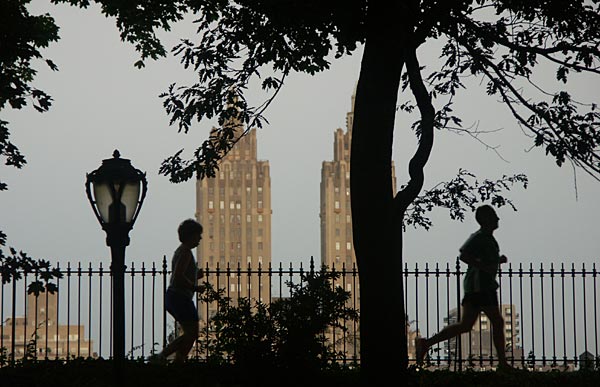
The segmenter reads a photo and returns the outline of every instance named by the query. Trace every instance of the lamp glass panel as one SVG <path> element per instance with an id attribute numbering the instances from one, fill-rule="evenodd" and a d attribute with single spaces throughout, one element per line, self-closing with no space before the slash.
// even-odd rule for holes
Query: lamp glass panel
<path id="1" fill-rule="evenodd" d="M 112 202 L 112 198 L 110 188 L 108 183 L 92 183 L 93 189 L 94 197 L 96 204 L 97 209 L 104 223 L 108 223 L 109 219 L 109 207 Z"/>
<path id="2" fill-rule="evenodd" d="M 121 198 L 121 202 L 125 207 L 125 221 L 129 223 L 132 219 L 136 211 L 140 194 L 141 185 L 141 181 L 129 181 L 124 183 L 123 192 Z"/>

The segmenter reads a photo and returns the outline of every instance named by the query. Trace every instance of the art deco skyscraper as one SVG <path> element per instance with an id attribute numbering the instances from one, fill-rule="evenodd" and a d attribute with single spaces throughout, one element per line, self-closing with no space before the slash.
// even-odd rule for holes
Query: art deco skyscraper
<path id="1" fill-rule="evenodd" d="M 340 272 L 344 267 L 350 273 L 356 261 L 353 243 L 352 224 L 350 198 L 350 154 L 354 113 L 354 107 L 355 95 L 351 98 L 352 108 L 346 117 L 346 132 L 339 128 L 334 131 L 334 156 L 333 161 L 324 161 L 322 165 L 322 171 L 320 191 L 321 258 L 321 263 Z M 358 286 L 358 279 L 348 275 L 344 282 L 344 289 L 353 293 Z M 394 166 L 392 163 L 392 188 L 396 187 Z M 352 300 L 358 304 L 359 294 L 353 294 Z"/>
<path id="2" fill-rule="evenodd" d="M 249 297 L 258 300 L 268 298 L 268 284 L 264 278 L 260 279 L 257 275 L 239 275 L 238 267 L 245 271 L 250 267 L 256 271 L 260 264 L 265 270 L 271 262 L 271 202 L 269 162 L 257 160 L 257 144 L 256 129 L 251 129 L 248 134 L 240 139 L 221 162 L 216 177 L 197 180 L 196 201 L 196 218 L 204 226 L 203 239 L 198 248 L 198 262 L 200 267 L 209 268 L 212 273 L 218 268 L 221 274 L 218 279 L 218 287 L 227 289 L 227 295 L 233 299 L 240 297 Z M 213 285 L 217 284 L 217 277 L 213 273 L 208 278 Z"/>

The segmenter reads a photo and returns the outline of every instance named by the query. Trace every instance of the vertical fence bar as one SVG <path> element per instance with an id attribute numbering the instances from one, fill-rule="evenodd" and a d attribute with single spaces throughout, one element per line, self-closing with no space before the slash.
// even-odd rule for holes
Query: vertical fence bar
<path id="1" fill-rule="evenodd" d="M 103 301 L 102 303 L 103 293 L 103 268 L 102 263 L 100 263 L 99 270 L 99 303 L 98 307 L 99 313 L 99 326 L 98 330 L 99 334 L 99 349 L 98 353 L 101 358 L 102 356 L 102 309 Z"/>
<path id="2" fill-rule="evenodd" d="M 415 310 L 416 328 L 418 332 L 419 330 L 419 301 L 418 282 L 418 278 L 419 274 L 418 263 L 415 262 L 414 276 L 415 286 Z M 406 318 L 406 315 L 402 317 Z M 407 297 L 407 295 L 404 296 Z"/>
<path id="3" fill-rule="evenodd" d="M 459 258 L 456 258 L 456 278 L 457 300 L 457 322 L 461 320 L 461 304 L 460 299 L 461 295 L 460 272 L 460 262 Z M 456 356 L 458 359 L 458 370 L 462 372 L 462 334 L 457 336 L 457 343 Z"/>
<path id="4" fill-rule="evenodd" d="M 562 321 L 563 333 L 562 331 L 563 337 L 563 356 L 564 366 L 567 367 L 567 361 L 566 338 L 566 321 L 565 298 L 565 274 L 564 263 L 561 263 L 561 283 L 562 305 Z"/>
<path id="5" fill-rule="evenodd" d="M 426 261 L 425 268 L 425 294 L 426 316 L 426 333 L 427 337 L 430 337 L 430 324 L 429 319 L 430 321 L 429 307 L 430 303 L 429 298 L 429 267 L 427 262 Z"/>
<path id="6" fill-rule="evenodd" d="M 511 366 L 514 367 L 515 359 L 514 360 L 515 354 L 514 352 L 516 343 L 516 324 L 514 315 L 516 312 L 513 308 L 514 303 L 513 298 L 513 276 L 512 263 L 509 263 L 508 273 L 509 281 L 509 299 L 511 307 L 511 315 L 510 319 L 511 331 Z"/>
<path id="7" fill-rule="evenodd" d="M 588 343 L 587 322 L 587 318 L 586 295 L 586 291 L 585 280 L 586 276 L 585 263 L 583 263 L 582 266 L 582 279 L 583 301 L 583 319 L 584 325 L 583 323 L 584 335 L 584 352 L 587 356 L 588 350 L 588 346 L 587 341 Z"/>
<path id="8" fill-rule="evenodd" d="M 572 279 L 572 298 L 573 304 L 572 302 L 573 320 L 573 335 L 574 341 L 573 339 L 574 347 L 574 363 L 577 367 L 578 362 L 577 353 L 577 342 L 576 313 L 576 306 L 575 302 L 576 298 L 575 293 L 576 295 L 575 280 L 575 265 L 576 264 L 572 263 L 571 275 Z"/>
<path id="9" fill-rule="evenodd" d="M 166 254 L 163 258 L 162 268 L 163 284 L 163 290 L 162 294 L 163 300 L 163 311 L 162 315 L 163 321 L 163 349 L 167 344 L 167 322 L 166 305 L 166 301 L 165 296 L 166 298 L 167 280 L 167 261 Z"/>
<path id="10" fill-rule="evenodd" d="M 146 319 L 145 314 L 145 276 L 146 272 L 145 268 L 145 264 L 146 263 L 142 262 L 141 273 L 141 351 L 142 357 L 145 356 L 145 323 Z"/>
<path id="11" fill-rule="evenodd" d="M 544 293 L 544 289 L 543 282 L 544 276 L 543 263 L 540 263 L 540 288 L 541 310 L 541 320 L 540 318 L 541 326 L 542 348 L 542 365 L 545 366 L 546 364 L 546 356 L 545 347 L 546 349 L 545 343 L 546 339 L 545 330 L 545 324 Z M 533 301 L 532 304 L 533 306 Z"/>
<path id="12" fill-rule="evenodd" d="M 28 307 L 27 286 L 27 272 L 26 270 L 23 274 L 23 288 L 24 310 L 27 311 Z M 27 353 L 27 321 L 24 321 L 23 328 L 24 333 L 23 336 L 23 355 L 25 356 Z"/>
<path id="13" fill-rule="evenodd" d="M 597 309 L 598 305 L 597 294 L 597 289 L 596 280 L 597 276 L 596 265 L 594 261 L 593 266 L 593 287 L 594 291 L 593 295 L 594 301 L 594 318 L 595 340 L 596 365 L 599 366 L 598 361 L 600 354 L 598 346 L 599 342 L 598 325 Z"/>
<path id="14" fill-rule="evenodd" d="M 92 334 L 92 269 L 91 262 L 89 262 L 88 271 L 88 353 L 88 357 L 92 357 L 92 338 L 91 340 Z"/>
<path id="15" fill-rule="evenodd" d="M 556 362 L 557 358 L 556 353 L 556 344 L 555 311 L 555 297 L 554 274 L 554 266 L 552 262 L 550 267 L 551 289 L 551 302 L 552 324 L 552 333 L 553 351 L 553 355 L 552 360 L 553 358 L 552 367 L 556 367 L 557 363 Z"/>
<path id="16" fill-rule="evenodd" d="M 449 263 L 446 263 L 446 299 L 447 323 L 450 324 L 450 268 Z M 451 339 L 448 339 L 446 343 L 448 349 L 447 353 L 447 357 L 448 367 L 450 367 L 452 362 L 451 345 Z M 457 343 L 457 339 L 455 337 L 454 341 Z M 456 347 L 455 350 L 456 352 Z"/>
<path id="17" fill-rule="evenodd" d="M 130 337 L 131 335 L 130 343 L 130 347 L 131 347 L 130 351 L 132 361 L 134 358 L 134 341 L 135 331 L 134 327 L 135 319 L 135 290 L 134 286 L 135 278 L 135 273 L 134 260 L 131 263 L 130 276 L 131 274 L 131 330 Z"/>
<path id="18" fill-rule="evenodd" d="M 531 350 L 533 355 L 532 360 L 534 368 L 536 361 L 535 350 L 535 322 L 534 301 L 533 303 L 534 295 L 534 284 L 533 286 L 534 279 L 534 275 L 533 264 L 530 264 L 529 274 L 530 280 L 530 298 L 532 301 L 530 305 L 531 319 Z"/>
<path id="19" fill-rule="evenodd" d="M 81 273 L 82 275 L 81 268 L 81 262 L 78 262 L 77 277 L 78 275 L 77 283 L 78 289 L 77 304 L 78 302 L 77 313 L 77 325 L 78 323 L 77 330 L 77 357 L 81 357 L 81 331 L 80 333 L 81 325 Z"/>
<path id="20" fill-rule="evenodd" d="M 15 364 L 16 340 L 16 294 L 17 290 L 16 285 L 16 281 L 13 277 L 12 286 L 12 303 L 11 334 L 11 345 L 10 360 L 11 366 Z"/>
<path id="21" fill-rule="evenodd" d="M 70 295 L 71 285 L 70 287 L 71 275 L 71 269 L 70 262 L 68 262 L 67 265 L 67 352 L 67 361 L 69 361 L 71 356 L 70 339 L 71 339 L 70 330 L 70 308 L 71 304 Z"/>
<path id="22" fill-rule="evenodd" d="M 523 320 L 524 319 L 523 306 L 523 270 L 521 262 L 519 265 L 519 280 L 520 302 L 520 315 L 522 320 L 521 323 L 521 328 L 520 332 L 521 336 L 521 343 L 524 349 L 524 330 L 525 324 Z M 521 364 L 524 369 L 525 367 L 525 359 L 524 352 L 521 357 Z"/>
<path id="23" fill-rule="evenodd" d="M 60 298 L 58 295 L 61 294 L 60 291 L 60 280 L 58 277 L 56 280 L 57 290 L 57 296 L 56 317 L 57 318 L 56 325 L 56 332 L 55 339 L 56 351 L 55 360 L 59 360 L 59 340 L 60 310 Z M 60 265 L 58 262 L 56 267 L 60 272 Z"/>
<path id="24" fill-rule="evenodd" d="M 156 272 L 157 274 L 155 262 L 152 262 L 152 266 L 151 275 L 152 276 L 151 283 L 152 294 L 151 298 L 152 298 L 151 302 L 152 308 L 152 322 L 151 324 L 152 328 L 151 339 L 152 337 L 151 344 L 152 346 L 150 351 L 151 355 L 155 355 L 155 346 L 156 342 L 155 333 L 155 322 L 156 318 L 155 311 L 156 287 Z"/>
<path id="25" fill-rule="evenodd" d="M 436 263 L 435 271 L 436 283 L 436 332 L 440 332 L 440 321 L 441 317 L 440 312 L 439 285 L 439 278 L 440 274 L 438 261 Z M 436 361 L 438 367 L 441 367 L 440 345 L 439 341 L 436 345 L 437 350 L 437 354 Z"/>
<path id="26" fill-rule="evenodd" d="M 48 344 L 49 340 L 48 336 L 49 330 L 48 332 L 49 326 L 48 315 L 49 307 L 48 309 L 49 298 L 48 293 L 49 293 L 46 289 L 45 294 L 45 309 L 46 313 L 45 334 L 44 357 L 44 360 L 48 360 L 48 356 L 49 350 Z M 47 286 L 47 280 L 46 282 L 45 280 L 46 284 Z M 0 347 L 2 347 L 1 344 Z"/>

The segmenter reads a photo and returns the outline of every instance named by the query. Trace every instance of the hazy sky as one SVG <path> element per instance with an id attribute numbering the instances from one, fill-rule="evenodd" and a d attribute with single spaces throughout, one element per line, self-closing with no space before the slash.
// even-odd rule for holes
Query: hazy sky
<path id="1" fill-rule="evenodd" d="M 41 114 L 29 107 L 20 111 L 2 110 L 2 119 L 9 121 L 13 140 L 29 161 L 23 170 L 1 167 L 2 181 L 9 183 L 9 191 L 0 193 L 0 228 L 8 234 L 8 244 L 29 253 L 33 257 L 61 261 L 108 261 L 109 251 L 105 244 L 105 236 L 92 213 L 84 191 L 85 174 L 97 168 L 116 148 L 138 168 L 147 172 L 149 191 L 137 223 L 130 234 L 131 243 L 127 250 L 128 260 L 149 262 L 170 254 L 177 245 L 176 228 L 179 222 L 195 214 L 195 181 L 175 185 L 157 174 L 161 161 L 185 146 L 187 156 L 206 138 L 212 122 L 196 124 L 188 135 L 178 134 L 176 127 L 170 127 L 158 95 L 172 82 L 193 80 L 193 75 L 171 57 L 148 63 L 146 69 L 138 70 L 132 66 L 139 56 L 131 45 L 120 42 L 114 20 L 102 17 L 95 6 L 87 11 L 35 1 L 31 13 L 50 11 L 60 27 L 61 40 L 44 53 L 59 66 L 60 72 L 51 72 L 42 66 L 34 85 L 52 95 L 55 103 L 49 112 Z M 506 162 L 468 136 L 437 132 L 432 156 L 426 168 L 426 188 L 453 177 L 461 166 L 487 178 L 498 178 L 505 174 L 526 173 L 530 180 L 530 189 L 517 188 L 510 195 L 520 211 L 504 209 L 499 212 L 501 223 L 496 235 L 502 250 L 513 262 L 595 262 L 600 252 L 600 234 L 597 219 L 600 214 L 600 184 L 581 172 L 577 173 L 578 201 L 575 195 L 573 170 L 567 165 L 559 169 L 539 148 L 527 153 L 530 143 L 503 106 L 485 95 L 477 80 L 472 81 L 473 86 L 456 98 L 455 110 L 461 113 L 466 124 L 478 121 L 481 130 L 504 129 L 485 138 L 490 145 L 497 145 Z M 333 61 L 330 70 L 313 77 L 297 73 L 289 77 L 284 88 L 266 114 L 270 124 L 258 132 L 258 157 L 270 161 L 273 205 L 273 262 L 307 262 L 310 256 L 319 257 L 319 190 L 321 162 L 333 159 L 333 131 L 339 127 L 345 128 L 345 119 L 358 76 L 361 50 L 351 57 Z M 476 227 L 472 215 L 463 223 L 451 221 L 442 209 L 434 214 L 435 225 L 431 232 L 408 230 L 405 235 L 405 260 L 411 263 L 453 259 L 463 241 Z M 406 165 L 416 145 L 408 121 L 399 115 L 394 157 L 400 184 L 406 176 Z M 599 79 L 588 77 L 572 84 L 584 100 L 598 102 Z M 165 36 L 166 47 L 172 46 L 182 34 L 194 29 L 188 24 Z M 427 65 L 438 54 L 425 48 L 420 53 L 421 65 Z M 553 74 L 541 74 L 551 80 Z"/>

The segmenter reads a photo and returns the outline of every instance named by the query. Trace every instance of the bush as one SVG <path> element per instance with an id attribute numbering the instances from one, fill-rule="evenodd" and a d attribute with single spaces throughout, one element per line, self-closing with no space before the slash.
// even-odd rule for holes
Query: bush
<path id="1" fill-rule="evenodd" d="M 215 290 L 208 282 L 203 285 L 201 297 L 206 302 L 218 302 L 218 310 L 202 333 L 200 351 L 210 354 L 210 361 L 222 364 L 229 361 L 241 367 L 255 367 L 301 368 L 305 370 L 314 370 L 330 368 L 337 364 L 335 360 L 342 354 L 336 352 L 333 344 L 326 333 L 332 329 L 347 330 L 345 323 L 357 321 L 358 317 L 357 310 L 345 306 L 351 294 L 339 287 L 332 286 L 332 282 L 339 277 L 339 273 L 331 273 L 324 269 L 319 272 L 309 272 L 302 275 L 300 283 L 286 283 L 290 290 L 290 297 L 275 300 L 268 305 L 260 302 L 242 298 L 238 300 L 237 305 L 233 305 L 230 298 L 223 296 L 223 290 Z"/>

